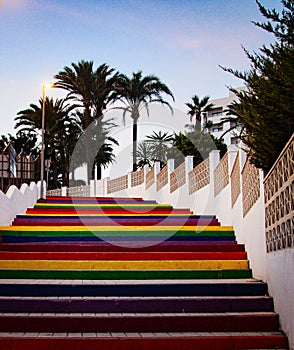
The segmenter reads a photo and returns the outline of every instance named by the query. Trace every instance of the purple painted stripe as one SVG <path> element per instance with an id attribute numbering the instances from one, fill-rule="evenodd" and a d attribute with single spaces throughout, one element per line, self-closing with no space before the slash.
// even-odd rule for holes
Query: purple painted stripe
<path id="1" fill-rule="evenodd" d="M 171 298 L 153 297 L 142 298 L 130 297 L 117 297 L 99 298 L 84 297 L 83 299 L 67 298 L 47 298 L 43 299 L 27 298 L 0 298 L 0 312 L 12 312 L 16 313 L 25 312 L 32 312 L 67 313 L 71 312 L 82 313 L 130 313 L 153 312 L 159 313 L 190 312 L 242 312 L 273 311 L 273 302 L 271 297 L 249 297 L 251 298 L 241 297 L 236 298 L 230 297 L 217 298 L 209 297 L 204 297 L 200 298 L 196 297 Z"/>

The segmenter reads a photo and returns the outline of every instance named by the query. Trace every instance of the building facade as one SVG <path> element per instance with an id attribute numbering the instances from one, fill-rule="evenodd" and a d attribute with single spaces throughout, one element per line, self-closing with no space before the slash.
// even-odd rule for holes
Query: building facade
<path id="1" fill-rule="evenodd" d="M 233 121 L 229 121 L 223 122 L 223 118 L 228 118 L 229 116 L 226 111 L 228 107 L 234 100 L 238 100 L 237 96 L 233 92 L 229 91 L 229 96 L 227 97 L 209 100 L 209 102 L 215 105 L 207 112 L 205 124 L 207 124 L 206 130 L 210 132 L 214 137 L 219 138 L 223 135 L 224 142 L 229 146 L 233 144 L 238 144 L 238 139 L 237 134 L 238 136 L 240 130 L 240 126 Z M 238 90 L 245 89 L 243 88 L 238 88 Z M 233 130 L 227 131 L 232 128 Z"/>

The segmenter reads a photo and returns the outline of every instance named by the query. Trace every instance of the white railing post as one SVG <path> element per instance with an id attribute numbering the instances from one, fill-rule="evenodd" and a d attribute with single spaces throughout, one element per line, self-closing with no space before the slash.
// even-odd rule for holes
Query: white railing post
<path id="1" fill-rule="evenodd" d="M 174 159 L 168 159 L 167 163 L 168 173 L 168 181 L 167 185 L 170 192 L 170 176 L 171 174 L 174 170 Z"/>
<path id="2" fill-rule="evenodd" d="M 132 172 L 128 172 L 127 175 L 127 187 L 129 190 L 132 186 Z"/>
<path id="3" fill-rule="evenodd" d="M 220 160 L 220 151 L 218 150 L 214 150 L 210 152 L 209 156 L 209 160 L 210 178 L 210 187 L 211 185 L 213 190 L 214 188 L 214 171 Z"/>
<path id="4" fill-rule="evenodd" d="M 90 197 L 95 197 L 95 191 L 96 193 L 95 188 L 96 187 L 95 184 L 96 181 L 94 180 L 90 180 Z"/>
<path id="5" fill-rule="evenodd" d="M 155 188 L 157 188 L 157 175 L 160 171 L 160 162 L 156 161 L 154 164 L 154 178 Z"/>
<path id="6" fill-rule="evenodd" d="M 95 197 L 103 196 L 104 195 L 103 186 L 103 181 L 101 178 L 100 180 L 96 180 L 95 191 Z"/>
<path id="7" fill-rule="evenodd" d="M 143 188 L 146 188 L 146 179 L 147 173 L 148 173 L 150 169 L 148 165 L 146 163 L 144 166 L 144 185 L 145 187 Z"/>
<path id="8" fill-rule="evenodd" d="M 229 171 L 229 175 L 230 177 L 233 167 L 236 157 L 238 150 L 237 146 L 235 145 L 230 145 L 228 148 L 228 161 Z"/>
<path id="9" fill-rule="evenodd" d="M 67 195 L 67 187 L 65 186 L 64 185 L 61 189 L 61 195 L 62 197 L 66 197 Z"/>
<path id="10" fill-rule="evenodd" d="M 193 162 L 194 156 L 186 156 L 185 159 L 185 183 L 188 184 L 189 179 L 189 175 L 188 177 L 189 172 L 193 170 Z"/>

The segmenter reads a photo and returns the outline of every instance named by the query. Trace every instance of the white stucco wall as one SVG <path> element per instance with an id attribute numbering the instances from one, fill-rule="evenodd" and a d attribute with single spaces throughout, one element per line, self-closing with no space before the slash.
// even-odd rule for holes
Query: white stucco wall
<path id="1" fill-rule="evenodd" d="M 33 182 L 29 185 L 23 184 L 19 190 L 16 186 L 10 186 L 6 194 L 0 191 L 0 225 L 5 226 L 10 225 L 17 214 L 24 214 L 28 207 L 33 207 L 36 202 L 40 197 L 40 181 L 37 185 Z"/>

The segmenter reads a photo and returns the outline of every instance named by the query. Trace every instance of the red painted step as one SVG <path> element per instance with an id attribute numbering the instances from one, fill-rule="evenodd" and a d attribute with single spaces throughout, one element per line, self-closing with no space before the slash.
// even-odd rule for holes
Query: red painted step
<path id="1" fill-rule="evenodd" d="M 60 218 L 52 217 L 45 219 L 39 219 L 38 217 L 31 219 L 29 218 L 15 219 L 12 224 L 14 226 L 82 226 L 86 225 L 101 226 L 111 226 L 115 225 L 128 226 L 153 226 L 157 225 L 164 226 L 184 226 L 220 226 L 220 223 L 214 220 L 208 220 L 202 219 L 198 220 L 190 219 L 185 217 L 173 218 L 174 217 L 155 218 L 151 217 L 147 218 L 143 217 L 131 218 L 120 218 L 109 216 L 105 217 L 95 218 L 96 217 L 88 218 L 79 217 L 72 219 L 64 219 Z"/>
<path id="2" fill-rule="evenodd" d="M 273 313 L 244 313 L 208 314 L 185 314 L 151 314 L 150 315 L 128 314 L 115 315 L 109 314 L 105 315 L 93 314 L 80 315 L 72 314 L 46 314 L 40 315 L 28 314 L 0 314 L 0 326 L 1 332 L 89 332 L 189 332 L 226 332 L 230 331 L 237 332 L 251 332 L 255 331 L 266 332 L 278 330 L 279 322 L 277 314 Z"/>
<path id="3" fill-rule="evenodd" d="M 103 214 L 107 215 L 108 214 L 116 215 L 131 214 L 138 214 L 142 213 L 149 214 L 186 214 L 188 215 L 193 213 L 189 210 L 185 209 L 174 209 L 154 208 L 142 208 L 138 207 L 134 210 L 126 208 L 98 208 L 92 209 L 79 207 L 78 210 L 72 209 L 62 208 L 58 209 L 54 208 L 28 208 L 25 214 L 40 214 L 44 215 L 48 214 L 65 215 L 63 214 L 72 215 L 77 215 L 77 212 L 83 214 L 95 214 L 93 215 Z"/>
<path id="4" fill-rule="evenodd" d="M 247 256 L 246 252 L 163 252 L 101 252 L 26 252 L 0 252 L 0 260 L 134 260 L 206 260 L 246 260 Z"/>
<path id="5" fill-rule="evenodd" d="M 129 333 L 125 334 L 107 333 L 74 334 L 72 333 L 60 335 L 57 333 L 53 334 L 31 334 L 29 333 L 18 336 L 0 335 L 0 348 L 12 350 L 45 350 L 60 349 L 91 350 L 95 349 L 120 350 L 155 350 L 159 349 L 170 350 L 213 350 L 270 349 L 287 349 L 287 339 L 282 335 L 272 333 L 266 334 L 268 335 L 255 333 L 243 335 L 230 333 L 226 334 L 224 333 L 211 335 L 211 333 L 194 333 L 181 334 L 165 333 L 142 333 Z"/>
<path id="6" fill-rule="evenodd" d="M 203 244 L 190 242 L 189 245 L 176 243 L 172 242 L 168 243 L 162 243 L 159 245 L 155 245 L 141 248 L 123 247 L 117 246 L 104 242 L 92 242 L 91 244 L 87 243 L 83 244 L 79 243 L 10 243 L 0 244 L 0 251 L 46 252 L 136 252 L 134 251 L 143 252 L 244 252 L 245 248 L 243 244 L 237 244 L 233 243 L 227 244 Z"/>

